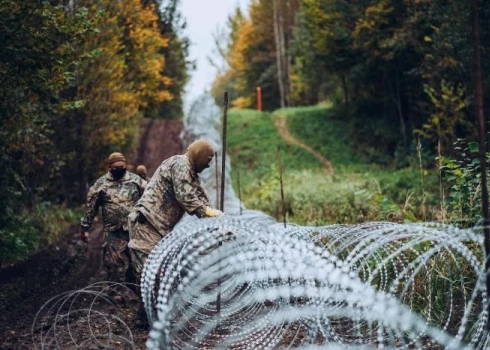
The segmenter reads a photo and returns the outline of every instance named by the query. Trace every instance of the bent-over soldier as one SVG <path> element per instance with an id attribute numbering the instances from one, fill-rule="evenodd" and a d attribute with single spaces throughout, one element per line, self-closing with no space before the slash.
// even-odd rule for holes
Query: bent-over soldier
<path id="1" fill-rule="evenodd" d="M 198 140 L 191 144 L 184 155 L 177 155 L 169 158 L 162 163 L 154 174 L 141 198 L 129 216 L 130 247 L 132 256 L 132 262 L 139 282 L 143 266 L 147 257 L 156 244 L 166 235 L 170 232 L 186 212 L 191 215 L 195 215 L 200 218 L 209 217 L 215 217 L 224 213 L 210 207 L 209 196 L 198 174 L 209 167 L 214 155 L 214 151 L 211 145 L 205 140 Z"/>
<path id="2" fill-rule="evenodd" d="M 143 165 L 138 165 L 136 169 L 136 174 L 140 176 L 140 177 L 146 181 L 148 181 L 147 176 L 147 170 L 145 166 Z"/>

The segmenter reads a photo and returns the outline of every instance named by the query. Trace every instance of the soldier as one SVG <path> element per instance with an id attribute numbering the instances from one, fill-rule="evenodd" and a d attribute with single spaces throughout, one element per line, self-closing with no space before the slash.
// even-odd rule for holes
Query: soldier
<path id="1" fill-rule="evenodd" d="M 136 174 L 140 176 L 140 177 L 146 181 L 148 181 L 147 176 L 147 170 L 145 166 L 143 165 L 138 165 L 136 169 Z"/>
<path id="2" fill-rule="evenodd" d="M 124 273 L 126 281 L 134 282 L 130 271 L 130 253 L 128 247 L 129 236 L 127 222 L 128 215 L 141 196 L 146 186 L 147 182 L 136 175 L 126 170 L 126 159 L 121 153 L 112 153 L 108 159 L 109 171 L 95 182 L 88 192 L 85 214 L 81 221 L 81 228 L 80 237 L 83 242 L 88 242 L 88 232 L 98 211 L 99 206 L 102 206 L 102 217 L 106 241 L 104 245 L 104 263 L 106 268 L 108 281 L 120 282 L 120 276 Z"/>
<path id="3" fill-rule="evenodd" d="M 184 155 L 177 155 L 169 158 L 162 163 L 154 174 L 143 195 L 129 216 L 130 248 L 133 266 L 136 274 L 137 283 L 140 283 L 141 274 L 145 262 L 152 249 L 162 238 L 170 232 L 186 212 L 191 215 L 195 215 L 200 218 L 217 216 L 223 214 L 220 210 L 210 208 L 209 197 L 199 176 L 202 171 L 209 167 L 214 155 L 214 151 L 211 145 L 205 140 L 198 140 L 191 144 Z M 139 310 L 140 321 L 144 322 L 144 311 Z"/>

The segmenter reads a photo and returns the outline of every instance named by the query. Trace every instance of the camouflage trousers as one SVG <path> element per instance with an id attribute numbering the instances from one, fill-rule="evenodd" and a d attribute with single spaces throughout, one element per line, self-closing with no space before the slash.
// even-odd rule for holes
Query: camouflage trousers
<path id="1" fill-rule="evenodd" d="M 142 237 L 153 236 L 158 235 L 158 231 L 145 219 L 142 223 L 135 219 L 136 220 L 129 220 L 128 223 L 131 238 L 132 237 Z M 148 256 L 148 255 L 143 252 L 139 250 L 133 249 L 130 248 L 131 260 L 132 265 L 136 276 L 137 283 L 139 285 L 144 265 Z"/>
<path id="2" fill-rule="evenodd" d="M 132 268 L 130 251 L 128 247 L 129 235 L 128 231 L 122 230 L 115 231 L 106 232 L 106 241 L 104 247 L 103 259 L 108 281 L 121 283 L 126 282 L 131 283 L 135 283 L 134 273 Z"/>

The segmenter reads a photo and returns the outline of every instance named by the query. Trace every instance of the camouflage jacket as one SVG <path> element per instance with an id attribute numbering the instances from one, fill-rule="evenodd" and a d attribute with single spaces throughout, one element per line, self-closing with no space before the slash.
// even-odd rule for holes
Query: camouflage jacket
<path id="1" fill-rule="evenodd" d="M 205 210 L 209 203 L 209 197 L 204 185 L 197 174 L 193 169 L 186 155 L 178 155 L 167 159 L 161 164 L 152 177 L 143 195 L 135 207 L 135 211 L 142 213 L 148 221 L 158 232 L 161 237 L 152 237 L 151 241 L 157 241 L 167 233 L 170 232 L 186 212 L 191 215 L 195 215 L 200 218 L 205 217 Z M 132 236 L 130 231 L 131 240 L 128 246 L 139 251 L 143 246 L 147 246 L 149 238 Z"/>
<path id="2" fill-rule="evenodd" d="M 110 172 L 107 173 L 98 179 L 88 192 L 85 214 L 81 221 L 81 228 L 84 232 L 89 230 L 98 211 L 99 206 L 102 206 L 102 218 L 105 231 L 115 231 L 121 229 L 127 230 L 127 219 L 128 215 L 141 196 L 146 186 L 147 182 L 137 175 L 127 171 L 122 179 L 116 181 Z"/>

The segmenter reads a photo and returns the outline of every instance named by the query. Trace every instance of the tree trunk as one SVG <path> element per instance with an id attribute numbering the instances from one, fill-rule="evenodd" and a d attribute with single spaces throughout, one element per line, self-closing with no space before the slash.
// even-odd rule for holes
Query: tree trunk
<path id="1" fill-rule="evenodd" d="M 86 194 L 86 186 L 87 178 L 86 180 L 85 148 L 83 134 L 83 115 L 79 112 L 75 112 L 76 114 L 75 122 L 77 123 L 75 127 L 76 131 L 77 140 L 76 141 L 76 149 L 77 169 L 76 167 L 78 182 L 78 196 L 77 200 L 80 204 L 85 200 Z"/>
<path id="2" fill-rule="evenodd" d="M 283 13 L 282 8 L 278 8 L 278 27 L 279 31 L 280 53 L 281 63 L 282 69 L 282 73 L 281 77 L 284 90 L 284 103 L 286 107 L 289 106 L 289 97 L 290 93 L 289 86 L 289 71 L 290 69 L 287 55 L 286 54 L 286 41 L 284 25 L 284 18 Z"/>
<path id="3" fill-rule="evenodd" d="M 486 161 L 485 152 L 486 154 L 486 137 L 483 98 L 483 83 L 481 65 L 480 42 L 479 13 L 478 15 L 478 0 L 471 0 L 472 29 L 473 63 L 473 67 L 475 90 L 475 103 L 476 111 L 479 127 L 479 151 L 481 175 L 482 201 L 484 240 L 485 254 L 486 258 L 485 263 L 487 295 L 487 300 L 490 296 L 490 241 L 489 216 L 488 195 Z M 487 330 L 490 330 L 490 316 L 487 320 Z M 490 313 L 490 304 L 487 305 L 488 310 Z"/>
<path id="4" fill-rule="evenodd" d="M 76 6 L 75 0 L 65 0 L 64 5 L 64 10 L 65 14 L 73 14 L 75 11 L 75 4 Z"/>
<path id="5" fill-rule="evenodd" d="M 280 95 L 280 105 L 282 109 L 286 106 L 285 97 L 285 87 L 283 83 L 283 79 L 284 69 L 283 65 L 282 52 L 280 25 L 279 13 L 277 4 L 277 0 L 273 0 L 273 17 L 276 52 L 277 76 Z"/>
<path id="6" fill-rule="evenodd" d="M 349 104 L 349 98 L 347 84 L 344 72 L 342 72 L 341 74 L 342 90 L 343 88 L 344 98 L 344 105 L 345 111 L 347 111 Z"/>
<path id="7" fill-rule="evenodd" d="M 407 147 L 407 133 L 405 119 L 403 111 L 402 101 L 401 97 L 400 86 L 400 81 L 398 72 L 397 70 L 396 81 L 396 91 L 397 97 L 395 98 L 395 102 L 397 106 L 398 114 L 399 115 L 400 127 L 404 144 L 405 150 Z"/>

